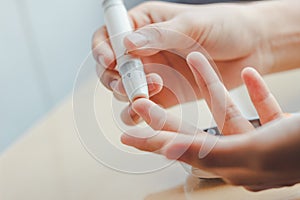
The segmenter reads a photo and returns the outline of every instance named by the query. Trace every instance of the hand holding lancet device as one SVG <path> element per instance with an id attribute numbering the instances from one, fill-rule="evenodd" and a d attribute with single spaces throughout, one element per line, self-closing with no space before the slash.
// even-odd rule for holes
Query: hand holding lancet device
<path id="1" fill-rule="evenodd" d="M 116 57 L 119 72 L 122 78 L 123 84 L 127 94 L 130 101 L 133 101 L 138 98 L 142 97 L 149 98 L 148 93 L 148 88 L 146 78 L 141 60 L 139 58 L 126 54 L 126 49 L 123 42 L 125 37 L 133 31 L 130 23 L 128 18 L 127 11 L 123 3 L 123 0 L 102 0 L 102 5 L 104 16 L 104 18 L 110 38 L 110 41 Z M 185 165 L 187 166 L 193 175 L 202 178 L 220 178 L 214 174 L 209 173 L 200 169 Z M 209 133 L 215 135 L 220 135 L 220 133 L 216 126 L 209 129 L 203 130 Z M 251 123 L 256 127 L 260 125 L 258 120 L 252 120 Z"/>
<path id="2" fill-rule="evenodd" d="M 146 78 L 144 71 L 143 65 L 140 59 L 136 57 L 126 54 L 126 49 L 124 45 L 124 38 L 133 31 L 130 22 L 128 18 L 127 11 L 123 3 L 123 0 L 102 0 L 102 5 L 104 16 L 105 23 L 110 37 L 110 41 L 116 57 L 117 59 L 118 70 L 122 78 L 122 80 L 126 93 L 128 97 L 131 102 L 138 98 L 149 98 L 148 89 Z"/>

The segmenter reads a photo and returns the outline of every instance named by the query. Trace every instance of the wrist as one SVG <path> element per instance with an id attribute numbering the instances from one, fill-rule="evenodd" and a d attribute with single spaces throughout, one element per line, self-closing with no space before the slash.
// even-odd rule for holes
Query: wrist
<path id="1" fill-rule="evenodd" d="M 269 65 L 267 73 L 277 72 L 294 68 L 300 67 L 300 58 L 299 54 L 300 50 L 300 2 L 296 0 L 286 0 L 284 1 L 264 2 L 254 3 L 253 8 L 255 10 L 257 19 L 260 25 L 261 32 L 262 36 L 262 44 L 264 48 L 268 49 L 269 53 Z"/>

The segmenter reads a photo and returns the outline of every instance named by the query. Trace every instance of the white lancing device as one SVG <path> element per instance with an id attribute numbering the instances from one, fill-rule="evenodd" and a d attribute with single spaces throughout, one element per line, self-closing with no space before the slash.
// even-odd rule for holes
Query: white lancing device
<path id="1" fill-rule="evenodd" d="M 139 58 L 126 54 L 126 49 L 124 45 L 124 38 L 129 34 L 133 32 L 123 0 L 102 0 L 102 5 L 104 16 L 105 23 L 109 34 L 111 44 L 117 59 L 118 70 L 122 78 L 123 85 L 126 91 L 127 96 L 131 102 L 138 98 L 149 98 L 148 88 L 146 78 L 144 71 L 143 64 Z"/>

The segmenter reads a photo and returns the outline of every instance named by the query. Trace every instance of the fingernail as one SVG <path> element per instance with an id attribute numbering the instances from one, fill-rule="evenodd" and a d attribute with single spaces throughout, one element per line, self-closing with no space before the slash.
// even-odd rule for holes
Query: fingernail
<path id="1" fill-rule="evenodd" d="M 105 59 L 103 55 L 99 55 L 98 58 L 98 60 L 99 64 L 106 68 L 107 66 L 105 62 Z"/>
<path id="2" fill-rule="evenodd" d="M 139 47 L 143 46 L 148 43 L 148 39 L 143 35 L 138 33 L 133 33 L 129 35 L 128 34 L 127 38 L 129 41 L 137 47 Z"/>
<path id="3" fill-rule="evenodd" d="M 117 82 L 119 81 L 116 80 L 114 80 L 109 83 L 111 84 L 109 84 L 112 90 L 116 90 L 115 89 L 117 86 Z"/>
<path id="4" fill-rule="evenodd" d="M 130 116 L 133 121 L 133 122 L 137 123 L 138 122 L 140 118 L 137 114 L 132 108 L 131 105 L 128 110 L 128 112 Z"/>
<path id="5" fill-rule="evenodd" d="M 150 79 L 149 77 L 148 82 L 148 88 L 150 92 L 151 90 L 151 92 L 155 90 L 155 88 L 156 88 L 154 83 L 151 77 Z"/>
<path id="6" fill-rule="evenodd" d="M 130 116 L 132 119 L 137 115 L 134 111 L 131 106 L 130 106 L 128 110 L 128 112 Z"/>

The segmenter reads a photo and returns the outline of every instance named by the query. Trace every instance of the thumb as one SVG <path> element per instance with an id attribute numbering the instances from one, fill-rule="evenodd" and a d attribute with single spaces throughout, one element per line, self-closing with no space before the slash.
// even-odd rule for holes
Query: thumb
<path id="1" fill-rule="evenodd" d="M 181 23 L 176 18 L 171 20 L 163 22 L 153 24 L 145 26 L 130 34 L 124 39 L 124 44 L 128 51 L 134 54 L 145 56 L 153 55 L 158 52 L 164 50 L 173 50 L 181 52 L 190 52 L 192 47 L 194 48 L 198 46 L 196 40 L 189 36 L 189 32 L 190 27 L 186 26 L 185 23 Z M 199 48 L 193 50 L 199 49 Z"/>

